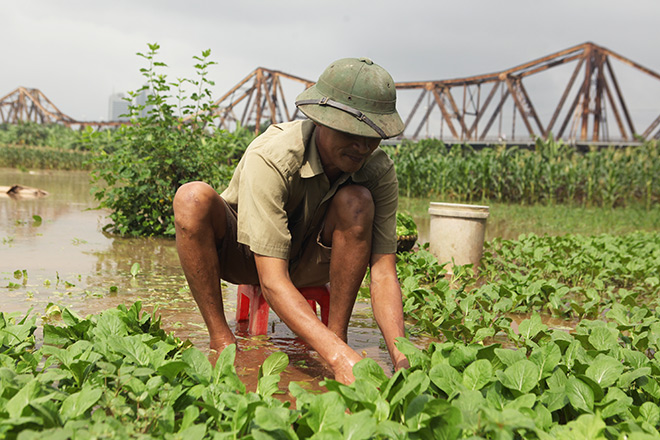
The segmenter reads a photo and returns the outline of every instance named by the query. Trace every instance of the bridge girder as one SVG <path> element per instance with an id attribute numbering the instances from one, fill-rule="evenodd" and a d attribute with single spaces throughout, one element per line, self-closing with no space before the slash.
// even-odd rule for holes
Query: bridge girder
<path id="1" fill-rule="evenodd" d="M 522 122 L 523 134 L 518 140 L 552 136 L 570 141 L 599 142 L 643 140 L 660 137 L 660 114 L 647 126 L 638 130 L 614 69 L 613 60 L 652 80 L 653 92 L 660 91 L 660 74 L 601 46 L 587 42 L 505 70 L 489 74 L 445 80 L 395 83 L 399 99 L 399 110 L 406 127 L 400 138 L 438 137 L 446 140 L 466 142 L 504 141 L 503 123 L 511 124 L 510 140 L 516 140 L 516 125 Z M 253 127 L 258 133 L 264 124 L 289 121 L 303 117 L 292 102 L 300 92 L 313 85 L 313 81 L 259 66 L 214 103 L 214 124 L 230 130 L 239 125 Z M 97 127 L 120 125 L 118 121 L 96 122 L 78 121 L 64 114 L 39 90 L 20 87 L 0 99 L 0 123 L 32 122 Z M 556 105 L 550 107 L 538 100 L 533 101 L 527 86 L 531 78 L 555 68 L 574 65 Z M 613 117 L 619 138 L 610 135 L 609 114 Z M 553 110 L 548 118 L 543 118 L 538 108 Z M 429 128 L 433 125 L 440 130 L 437 136 L 429 134 Z M 401 106 L 403 96 L 410 99 L 410 106 Z"/>
<path id="2" fill-rule="evenodd" d="M 399 99 L 406 94 L 413 94 L 409 108 L 398 107 L 406 127 L 400 138 L 419 139 L 425 126 L 433 123 L 440 126 L 440 138 L 462 141 L 477 141 L 502 140 L 502 120 L 511 124 L 511 132 L 515 138 L 516 123 L 523 125 L 523 138 L 532 139 L 551 136 L 574 141 L 591 142 L 607 142 L 615 139 L 609 134 L 608 115 L 612 115 L 621 140 L 628 141 L 660 137 L 660 115 L 642 131 L 637 131 L 611 60 L 616 60 L 655 80 L 660 80 L 659 74 L 606 48 L 587 42 L 505 70 L 488 74 L 447 80 L 404 82 L 396 82 Z M 265 68 L 257 68 L 217 101 L 215 114 L 218 127 L 230 129 L 239 123 L 243 126 L 254 126 L 257 133 L 263 124 L 289 121 L 301 117 L 300 113 L 290 104 L 300 92 L 314 84 L 313 81 Z M 529 78 L 556 67 L 575 64 L 549 119 L 544 121 L 525 84 Z M 285 94 L 282 84 L 286 81 L 296 93 Z M 445 128 L 450 132 L 444 136 Z"/>
<path id="3" fill-rule="evenodd" d="M 81 128 L 87 126 L 91 126 L 97 129 L 109 126 L 118 126 L 121 122 L 113 121 L 79 121 L 61 112 L 57 106 L 39 89 L 33 88 L 18 87 L 18 88 L 1 98 L 0 99 L 0 123 L 6 123 L 15 124 L 23 122 L 32 122 L 42 124 L 61 124 L 70 127 L 75 126 Z"/>

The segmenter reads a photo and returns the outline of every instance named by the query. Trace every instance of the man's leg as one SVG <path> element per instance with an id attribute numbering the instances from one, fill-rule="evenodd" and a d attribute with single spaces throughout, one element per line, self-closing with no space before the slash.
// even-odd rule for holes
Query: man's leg
<path id="1" fill-rule="evenodd" d="M 214 189 L 203 182 L 192 182 L 179 187 L 173 202 L 176 231 L 176 245 L 182 267 L 193 296 L 200 310 L 209 332 L 211 349 L 222 351 L 226 346 L 237 342 L 228 325 L 224 315 L 220 279 L 220 263 L 216 247 L 224 237 L 226 229 L 226 205 Z"/>
<path id="2" fill-rule="evenodd" d="M 332 247 L 330 265 L 330 291 L 329 329 L 346 342 L 349 321 L 360 285 L 363 280 L 371 255 L 372 228 L 374 215 L 374 206 L 371 194 L 367 188 L 357 185 L 350 185 L 342 188 L 335 195 L 328 210 L 322 235 L 323 243 Z"/>

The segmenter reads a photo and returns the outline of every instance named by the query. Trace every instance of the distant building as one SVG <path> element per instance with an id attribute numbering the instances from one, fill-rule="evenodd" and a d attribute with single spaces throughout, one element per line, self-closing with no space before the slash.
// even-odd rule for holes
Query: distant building
<path id="1" fill-rule="evenodd" d="M 122 93 L 115 93 L 110 96 L 109 100 L 108 121 L 128 121 L 129 119 L 128 115 L 129 111 L 129 102 L 125 100 L 125 95 Z"/>
<path id="2" fill-rule="evenodd" d="M 150 111 L 154 106 L 151 105 L 147 106 L 147 99 L 149 94 L 151 94 L 151 90 L 147 89 L 144 89 L 136 96 L 135 101 L 136 106 L 143 106 L 143 108 L 140 112 L 140 117 L 147 117 Z"/>

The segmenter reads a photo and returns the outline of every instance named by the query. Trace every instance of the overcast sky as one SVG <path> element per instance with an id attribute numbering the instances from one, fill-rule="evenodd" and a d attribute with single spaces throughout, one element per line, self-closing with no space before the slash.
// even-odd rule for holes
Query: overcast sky
<path id="1" fill-rule="evenodd" d="M 660 73 L 660 0 L 522 0 L 500 1 L 488 0 L 416 1 L 368 0 L 299 1 L 289 0 L 265 1 L 240 0 L 228 1 L 117 0 L 111 1 L 75 0 L 1 0 L 0 31 L 3 70 L 0 74 L 0 98 L 21 86 L 40 89 L 66 114 L 78 120 L 107 120 L 108 100 L 112 93 L 136 89 L 143 83 L 138 69 L 145 64 L 135 53 L 147 51 L 147 42 L 161 44 L 161 60 L 169 65 L 167 72 L 170 79 L 193 76 L 192 57 L 209 48 L 218 64 L 212 68 L 210 76 L 216 83 L 213 97 L 219 97 L 254 69 L 262 66 L 314 80 L 332 60 L 349 56 L 367 56 L 387 69 L 397 81 L 439 80 L 495 72 L 588 41 L 604 46 Z"/>

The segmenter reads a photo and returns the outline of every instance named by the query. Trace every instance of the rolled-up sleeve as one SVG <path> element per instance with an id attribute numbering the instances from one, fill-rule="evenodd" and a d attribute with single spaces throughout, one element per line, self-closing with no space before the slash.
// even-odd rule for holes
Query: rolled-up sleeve
<path id="1" fill-rule="evenodd" d="M 377 149 L 372 155 L 371 160 L 362 169 L 353 175 L 354 182 L 364 186 L 370 190 L 374 202 L 375 208 L 372 237 L 372 254 L 380 254 L 395 253 L 397 248 L 396 223 L 396 213 L 398 205 L 398 182 L 393 162 L 383 150 Z"/>
<path id="2" fill-rule="evenodd" d="M 372 238 L 372 254 L 378 254 L 395 253 L 397 248 L 396 225 L 396 213 L 398 205 L 398 183 L 394 167 L 392 167 L 379 180 L 377 186 L 371 190 L 375 208 Z"/>
<path id="3" fill-rule="evenodd" d="M 287 195 L 287 179 L 277 168 L 274 164 L 257 152 L 251 152 L 244 157 L 244 169 L 250 171 L 242 173 L 238 193 L 239 200 L 238 209 L 238 225 L 237 238 L 239 242 L 248 245 L 255 254 L 284 259 L 288 259 L 291 245 L 291 237 L 288 227 L 288 216 L 284 209 Z"/>

